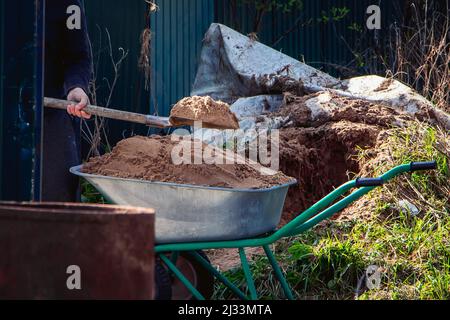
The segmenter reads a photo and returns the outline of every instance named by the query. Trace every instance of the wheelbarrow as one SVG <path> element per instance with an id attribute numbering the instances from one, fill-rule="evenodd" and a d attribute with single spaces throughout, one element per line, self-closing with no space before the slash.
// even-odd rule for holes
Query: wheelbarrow
<path id="1" fill-rule="evenodd" d="M 224 284 L 239 298 L 246 300 L 257 300 L 258 296 L 245 249 L 258 247 L 263 249 L 287 299 L 295 299 L 292 291 L 272 251 L 269 246 L 284 238 L 296 236 L 314 227 L 323 221 L 332 217 L 376 188 L 404 173 L 427 170 L 436 170 L 437 162 L 416 162 L 396 167 L 377 178 L 359 178 L 348 182 L 336 189 L 285 226 L 277 230 L 288 188 L 291 184 L 265 190 L 233 190 L 218 188 L 209 188 L 113 178 L 83 174 L 80 167 L 72 168 L 71 172 L 88 180 L 108 199 L 118 204 L 142 206 L 142 201 L 146 202 L 148 207 L 156 208 L 156 235 L 159 229 L 170 230 L 170 221 L 175 232 L 167 237 L 161 236 L 156 239 L 155 253 L 165 268 L 157 268 L 156 272 L 164 277 L 164 270 L 168 270 L 179 283 L 197 300 L 203 300 L 211 295 L 211 289 L 205 290 L 200 287 L 201 275 L 194 280 L 188 278 L 179 263 L 179 259 L 191 261 L 191 266 L 201 269 L 211 277 L 205 277 L 212 287 L 214 277 Z M 212 249 L 237 249 L 250 295 L 248 296 L 210 263 L 203 251 Z M 190 211 L 192 206 L 201 218 L 196 223 L 204 223 L 206 228 L 193 228 L 198 232 L 194 237 L 191 232 L 192 227 L 183 215 L 184 210 Z M 248 209 L 249 214 L 241 225 L 246 231 L 240 233 L 228 226 L 242 223 L 229 218 L 243 218 L 243 212 Z M 187 202 L 177 203 L 177 199 L 186 200 L 186 196 L 194 196 L 197 190 L 205 198 L 191 198 L 192 203 Z M 225 204 L 231 201 L 232 207 L 240 213 L 233 216 L 233 211 L 227 210 Z M 165 189 L 154 196 L 144 191 Z M 173 189 L 172 198 L 163 198 L 169 189 Z M 169 201 L 178 212 L 167 211 Z M 217 225 L 212 225 L 207 221 L 209 213 Z M 249 202 L 242 202 L 252 194 L 253 196 Z M 225 215 L 220 221 L 216 212 Z M 203 207 L 213 211 L 201 212 Z M 269 221 L 265 224 L 260 222 L 265 219 Z M 263 216 L 257 216 L 260 209 Z M 167 283 L 167 279 L 163 279 L 162 284 Z M 174 242 L 164 241 L 173 238 Z M 179 231 L 184 229 L 185 235 Z M 215 233 L 218 239 L 213 239 Z M 258 210 L 251 210 L 255 206 Z M 272 210 L 272 217 L 268 208 Z M 239 201 L 233 202 L 236 197 Z M 222 207 L 213 207 L 222 204 Z M 352 189 L 357 189 L 349 194 Z M 164 210 L 158 211 L 158 207 Z M 203 241 L 202 237 L 208 240 Z"/>

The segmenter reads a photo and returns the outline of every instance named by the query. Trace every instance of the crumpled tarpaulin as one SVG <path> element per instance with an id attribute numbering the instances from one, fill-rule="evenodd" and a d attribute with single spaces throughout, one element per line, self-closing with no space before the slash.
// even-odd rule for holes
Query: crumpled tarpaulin
<path id="1" fill-rule="evenodd" d="M 211 25 L 205 36 L 197 74 L 191 95 L 208 96 L 232 104 L 240 98 L 271 94 L 280 94 L 284 92 L 291 92 L 301 95 L 304 87 L 313 87 L 340 88 L 340 81 L 333 77 L 288 56 L 263 44 L 249 38 L 226 26 L 216 23 Z"/>

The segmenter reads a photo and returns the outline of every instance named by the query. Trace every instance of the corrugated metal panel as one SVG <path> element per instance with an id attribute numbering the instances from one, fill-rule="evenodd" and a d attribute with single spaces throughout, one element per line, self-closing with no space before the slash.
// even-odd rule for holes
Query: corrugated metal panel
<path id="1" fill-rule="evenodd" d="M 302 9 L 285 13 L 280 11 L 268 13 L 265 17 L 261 31 L 258 36 L 260 41 L 300 60 L 304 59 L 309 64 L 332 73 L 337 70 L 330 64 L 346 66 L 354 57 L 352 50 L 355 50 L 356 33 L 348 28 L 352 23 L 356 23 L 365 29 L 366 10 L 369 5 L 379 4 L 381 8 L 384 27 L 393 19 L 394 6 L 403 2 L 399 0 L 395 1 L 381 0 L 376 1 L 370 0 L 356 0 L 352 1 L 344 0 L 304 0 Z M 239 5 L 235 15 L 230 8 L 231 0 L 216 0 L 216 21 L 237 29 L 246 34 L 252 31 L 255 12 L 254 7 L 249 5 Z M 318 19 L 322 16 L 322 12 L 329 13 L 333 7 L 340 8 L 345 7 L 351 10 L 342 22 L 332 23 L 319 23 Z M 301 26 L 280 40 L 281 36 L 295 25 L 299 16 L 304 23 L 312 18 L 313 23 L 308 26 Z M 386 32 L 388 28 L 384 28 L 381 32 Z"/>
<path id="2" fill-rule="evenodd" d="M 203 37 L 208 28 L 213 21 L 214 13 L 214 4 L 212 0 L 158 0 L 159 11 L 152 16 L 151 27 L 154 33 L 152 62 L 153 66 L 153 77 L 152 92 L 156 93 L 152 105 L 154 110 L 156 104 L 159 115 L 169 115 L 171 106 L 181 98 L 189 95 L 191 90 L 197 68 Z"/>
<path id="3" fill-rule="evenodd" d="M 0 117 L 1 127 L 0 154 L 1 188 L 0 199 L 4 200 L 27 201 L 32 200 L 33 165 L 36 154 L 34 134 L 35 130 L 35 116 L 31 100 L 35 100 L 36 88 L 36 82 L 42 77 L 36 73 L 37 54 L 36 47 L 36 25 L 37 2 L 33 0 L 18 0 L 16 1 L 3 1 L 0 7 L 1 11 L 0 30 L 1 34 L 0 61 L 1 65 L 0 102 Z"/>

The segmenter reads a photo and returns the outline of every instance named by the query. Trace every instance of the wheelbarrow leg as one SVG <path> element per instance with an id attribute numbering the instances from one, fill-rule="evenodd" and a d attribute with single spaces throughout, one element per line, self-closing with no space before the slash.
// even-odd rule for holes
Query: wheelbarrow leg
<path id="1" fill-rule="evenodd" d="M 163 254 L 161 254 L 160 257 L 161 259 L 166 265 L 169 269 L 183 284 L 192 294 L 197 300 L 206 300 L 203 296 L 192 284 L 179 270 L 172 262 L 172 261 Z"/>
<path id="2" fill-rule="evenodd" d="M 268 246 L 264 246 L 264 250 L 268 259 L 270 263 L 271 264 L 276 276 L 282 287 L 286 297 L 289 300 L 294 300 L 294 298 L 291 289 L 278 264 L 272 252 Z"/>
<path id="3" fill-rule="evenodd" d="M 258 298 L 254 282 L 249 265 L 244 248 L 239 248 L 239 253 L 241 261 L 242 266 L 250 293 L 251 300 L 258 300 Z"/>

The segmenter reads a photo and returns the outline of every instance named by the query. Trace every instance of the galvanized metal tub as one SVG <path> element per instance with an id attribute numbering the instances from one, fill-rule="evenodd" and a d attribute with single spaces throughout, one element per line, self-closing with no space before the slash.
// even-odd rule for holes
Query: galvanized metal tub
<path id="1" fill-rule="evenodd" d="M 71 169 L 72 173 L 85 179 L 90 183 L 110 201 L 116 204 L 143 207 L 150 207 L 156 210 L 156 240 L 157 244 L 190 242 L 235 240 L 255 237 L 274 230 L 280 222 L 286 196 L 290 186 L 296 184 L 295 180 L 288 184 L 278 186 L 268 189 L 233 189 L 187 185 L 118 178 L 86 174 L 81 172 L 82 166 L 78 166 Z"/>

